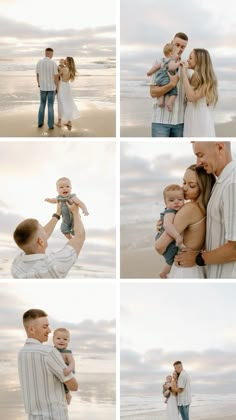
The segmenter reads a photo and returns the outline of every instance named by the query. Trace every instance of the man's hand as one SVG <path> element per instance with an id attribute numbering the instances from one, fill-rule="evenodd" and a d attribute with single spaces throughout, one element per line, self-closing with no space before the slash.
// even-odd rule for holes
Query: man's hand
<path id="1" fill-rule="evenodd" d="M 71 372 L 71 368 L 70 370 L 68 367 L 63 369 L 64 376 L 68 376 Z"/>
<path id="2" fill-rule="evenodd" d="M 175 265 L 179 266 L 188 267 L 192 267 L 196 265 L 196 261 L 195 260 L 198 253 L 198 251 L 194 251 L 189 248 L 184 248 L 181 253 L 176 255 L 174 260 L 175 264 Z"/>
<path id="3" fill-rule="evenodd" d="M 163 223 L 161 219 L 158 219 L 156 223 L 156 231 L 159 233 L 163 225 Z"/>
<path id="4" fill-rule="evenodd" d="M 66 203 L 66 204 L 68 208 L 72 213 L 74 215 L 76 213 L 80 214 L 79 213 L 79 207 L 78 205 L 74 203 L 70 204 L 67 202 Z"/>
<path id="5" fill-rule="evenodd" d="M 174 75 L 170 74 L 167 70 L 168 77 L 169 75 L 170 82 L 173 86 L 171 87 L 175 87 L 177 84 L 179 80 L 179 75 L 177 74 Z"/>

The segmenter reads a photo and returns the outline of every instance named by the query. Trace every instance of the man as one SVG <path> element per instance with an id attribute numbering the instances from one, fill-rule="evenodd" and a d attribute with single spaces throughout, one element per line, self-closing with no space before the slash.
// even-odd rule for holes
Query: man
<path id="1" fill-rule="evenodd" d="M 43 310 L 37 309 L 31 309 L 23 314 L 23 323 L 28 337 L 23 348 L 20 351 L 18 355 L 18 366 L 20 383 L 23 395 L 25 410 L 28 415 L 28 420 L 69 420 L 64 385 L 71 391 L 77 391 L 79 385 L 71 372 L 68 376 L 64 375 L 63 370 L 67 367 L 59 351 L 55 348 L 51 346 L 41 344 L 48 341 L 48 336 L 51 331 L 49 325 L 47 315 Z"/>
<path id="2" fill-rule="evenodd" d="M 173 365 L 176 372 L 178 374 L 177 387 L 169 387 L 168 389 L 173 392 L 177 393 L 177 403 L 179 411 L 183 420 L 189 420 L 189 408 L 191 401 L 191 389 L 190 380 L 189 376 L 185 370 L 183 370 L 182 362 L 180 361 L 176 361 Z"/>
<path id="3" fill-rule="evenodd" d="M 14 240 L 18 246 L 23 252 L 15 258 L 12 264 L 12 274 L 14 278 L 64 278 L 75 263 L 85 241 L 85 230 L 78 211 L 78 207 L 75 203 L 71 205 L 67 203 L 69 210 L 72 212 L 74 224 L 74 237 L 68 241 L 66 245 L 60 250 L 54 253 L 48 254 L 45 253 L 48 246 L 48 239 L 51 235 L 61 215 L 61 207 L 59 202 L 57 208 L 57 212 L 53 214 L 51 219 L 46 226 L 42 227 L 36 219 L 26 219 L 18 225 L 14 233 Z"/>
<path id="4" fill-rule="evenodd" d="M 189 249 L 183 250 L 183 252 L 175 257 L 175 262 L 180 265 L 191 267 L 196 264 L 202 266 L 206 265 L 207 271 L 207 278 L 236 278 L 236 162 L 232 160 L 231 150 L 231 146 L 230 142 L 205 142 L 192 142 L 194 152 L 197 157 L 197 165 L 204 167 L 207 173 L 212 173 L 216 175 L 217 180 L 212 192 L 207 208 L 206 251 L 198 253 Z"/>
<path id="5" fill-rule="evenodd" d="M 179 77 L 179 75 L 171 76 L 169 73 L 170 81 L 167 85 L 163 86 L 155 86 L 155 80 L 156 72 L 151 76 L 150 87 L 150 94 L 155 100 L 153 105 L 152 126 L 152 137 L 183 137 L 184 109 L 185 111 L 185 94 L 183 82 L 181 72 Z M 178 93 L 171 113 L 167 107 L 161 108 L 158 105 L 157 98 L 164 95 L 174 87 L 177 85 Z M 182 54 L 186 47 L 188 42 L 188 38 L 186 34 L 179 32 L 175 36 L 172 42 L 175 46 L 177 50 L 177 54 L 181 60 Z"/>
<path id="6" fill-rule="evenodd" d="M 53 49 L 48 47 L 45 51 L 45 57 L 37 63 L 36 70 L 38 86 L 40 89 L 40 105 L 38 115 L 38 127 L 42 127 L 44 124 L 44 118 L 46 101 L 48 105 L 48 125 L 49 129 L 54 129 L 54 103 L 56 91 L 58 88 L 59 79 L 58 74 L 58 70 L 56 62 L 52 60 L 53 54 Z"/>

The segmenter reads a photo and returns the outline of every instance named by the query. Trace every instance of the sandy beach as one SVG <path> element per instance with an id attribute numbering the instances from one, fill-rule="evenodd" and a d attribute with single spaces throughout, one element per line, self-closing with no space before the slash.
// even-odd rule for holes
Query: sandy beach
<path id="1" fill-rule="evenodd" d="M 142 85 L 138 90 L 137 98 L 130 97 L 121 93 L 120 130 L 120 136 L 123 137 L 130 138 L 151 137 L 152 102 Z M 231 112 L 227 115 L 227 109 L 223 112 L 224 108 L 222 104 L 222 108 L 215 116 L 215 123 L 216 137 L 236 137 L 236 116 Z M 136 93 L 136 86 L 134 90 Z M 228 121 L 226 122 L 220 122 L 222 121 Z"/>
<path id="2" fill-rule="evenodd" d="M 130 249 L 122 250 L 120 254 L 121 278 L 159 278 L 159 274 L 164 263 L 163 257 L 159 255 L 155 252 L 154 248 L 149 247 L 149 248 Z"/>
<path id="3" fill-rule="evenodd" d="M 133 137 L 137 138 L 142 137 L 151 137 L 151 122 L 149 126 L 147 122 L 147 126 L 142 125 L 138 126 L 121 126 L 121 134 L 120 132 L 121 137 L 128 137 L 126 138 Z M 229 122 L 224 123 L 216 125 L 216 137 L 236 137 L 236 118 L 235 118 Z"/>
<path id="4" fill-rule="evenodd" d="M 161 414 L 158 411 L 154 411 L 150 413 L 137 414 L 133 416 L 124 416 L 120 417 L 123 419 L 136 420 L 166 420 L 166 413 Z M 202 417 L 191 415 L 191 419 L 194 420 L 235 420 L 235 416 L 233 415 L 222 414 L 222 416 L 216 417 L 213 415 L 206 414 L 206 416 Z"/>
<path id="5" fill-rule="evenodd" d="M 42 128 L 38 128 L 37 121 L 38 105 L 33 105 L 21 107 L 9 112 L 2 112 L 0 116 L 0 136 L 3 137 L 60 137 L 115 137 L 115 111 L 116 110 L 98 107 L 94 104 L 90 104 L 83 110 L 81 110 L 81 117 L 78 119 L 72 122 L 72 129 L 70 129 L 66 126 L 59 127 L 55 126 L 54 129 L 48 129 L 46 121 L 47 121 L 47 110 L 46 108 L 45 123 Z M 55 118 L 56 116 L 56 109 L 55 111 Z"/>

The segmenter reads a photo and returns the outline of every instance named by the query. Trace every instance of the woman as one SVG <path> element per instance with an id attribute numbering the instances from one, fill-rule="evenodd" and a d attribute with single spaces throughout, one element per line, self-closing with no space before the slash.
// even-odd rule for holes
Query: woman
<path id="1" fill-rule="evenodd" d="M 79 112 L 76 106 L 72 97 L 70 82 L 74 80 L 77 74 L 75 65 L 73 57 L 67 57 L 65 60 L 65 65 L 59 68 L 59 75 L 60 77 L 58 93 L 58 122 L 56 125 L 60 127 L 62 126 L 62 118 L 68 121 L 64 124 L 69 127 L 68 128 L 72 129 L 72 120 L 79 118 Z"/>
<path id="2" fill-rule="evenodd" d="M 184 198 L 189 201 L 175 214 L 174 225 L 179 233 L 183 235 L 183 242 L 186 247 L 199 252 L 204 247 L 206 228 L 206 210 L 208 202 L 210 198 L 211 191 L 215 182 L 215 176 L 212 174 L 207 174 L 204 169 L 193 164 L 186 169 L 184 176 L 183 182 Z M 205 278 L 203 267 L 197 266 L 187 268 L 174 265 L 173 263 L 169 277 L 172 278 Z M 155 247 L 158 253 L 163 254 L 166 248 L 173 239 L 165 232 L 164 232 L 156 242 Z"/>
<path id="3" fill-rule="evenodd" d="M 177 403 L 177 399 L 176 394 L 171 392 L 167 402 L 167 420 L 179 420 L 179 416 Z M 177 374 L 174 370 L 172 377 L 172 379 L 171 386 L 176 387 L 177 387 Z"/>
<path id="4" fill-rule="evenodd" d="M 182 69 L 183 80 L 187 102 L 184 119 L 184 137 L 215 137 L 214 119 L 213 114 L 213 109 L 216 104 L 218 99 L 217 86 L 217 79 L 214 72 L 209 52 L 204 49 L 193 49 L 187 62 L 189 66 L 185 63 L 181 63 Z M 188 78 L 188 68 L 194 70 L 190 80 Z"/>

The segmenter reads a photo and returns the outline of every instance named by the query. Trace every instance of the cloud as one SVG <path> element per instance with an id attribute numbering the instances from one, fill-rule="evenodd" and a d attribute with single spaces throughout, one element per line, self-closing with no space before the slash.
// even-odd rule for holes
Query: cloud
<path id="1" fill-rule="evenodd" d="M 161 385 L 164 381 L 165 377 L 173 371 L 173 362 L 180 359 L 191 378 L 193 393 L 216 393 L 223 394 L 232 393 L 232 389 L 234 389 L 235 383 L 236 368 L 235 355 L 236 345 L 234 344 L 231 350 L 222 351 L 215 349 L 209 349 L 202 352 L 198 352 L 190 351 L 178 353 L 174 351 L 167 352 L 159 348 L 152 349 L 143 354 L 138 353 L 128 349 L 121 351 L 121 393 L 135 394 L 139 391 L 145 394 L 160 392 Z"/>
<path id="2" fill-rule="evenodd" d="M 129 0 L 130 1 L 121 0 L 121 78 L 133 78 L 138 77 L 144 80 L 147 69 L 156 59 L 161 57 L 164 44 L 171 41 L 177 32 L 184 32 L 188 35 L 189 39 L 187 50 L 184 55 L 186 59 L 192 48 L 207 48 L 211 54 L 217 75 L 220 80 L 228 80 L 229 72 L 233 67 L 228 61 L 234 56 L 234 63 L 236 51 L 233 41 L 236 35 L 235 26 L 231 21 L 230 15 L 222 17 L 222 13 L 215 8 L 213 4 L 214 14 L 210 9 L 210 5 L 204 7 L 201 2 L 184 0 L 181 3 L 181 8 L 174 4 L 172 0 L 165 1 L 165 3 L 158 7 L 155 0 L 149 0 L 145 3 L 140 0 L 135 1 Z M 224 72 L 222 72 L 222 65 L 226 66 Z"/>
<path id="3" fill-rule="evenodd" d="M 54 48 L 54 55 L 57 56 L 92 56 L 100 56 L 107 57 L 115 55 L 115 25 L 111 25 L 93 28 L 87 28 L 79 30 L 70 29 L 60 30 L 41 29 L 28 23 L 17 22 L 5 17 L 0 17 L 0 36 L 1 42 L 0 51 L 0 55 L 13 58 L 23 56 L 37 57 L 44 55 L 44 51 L 47 46 Z"/>

